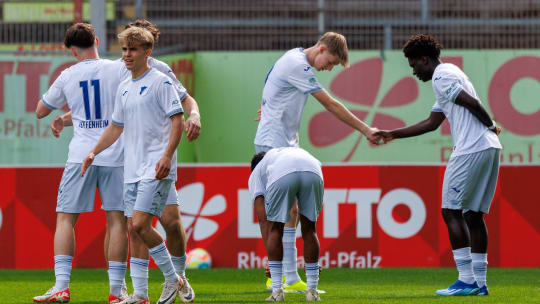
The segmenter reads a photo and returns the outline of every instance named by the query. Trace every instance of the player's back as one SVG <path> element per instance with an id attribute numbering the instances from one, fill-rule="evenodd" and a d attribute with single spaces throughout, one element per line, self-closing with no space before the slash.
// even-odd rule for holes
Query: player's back
<path id="1" fill-rule="evenodd" d="M 268 179 L 268 186 L 280 178 L 290 173 L 297 172 L 313 172 L 323 178 L 320 161 L 318 160 L 305 150 L 297 147 L 283 147 L 269 150 L 265 155 L 261 163 L 262 164 L 261 169 L 265 171 Z"/>
<path id="2" fill-rule="evenodd" d="M 70 109 L 74 128 L 74 135 L 70 143 L 68 161 L 77 163 L 81 162 L 98 140 L 105 129 L 111 121 L 114 105 L 116 91 L 121 80 L 121 67 L 118 63 L 104 59 L 91 59 L 81 61 L 63 71 L 59 77 L 43 97 L 44 103 L 60 108 L 66 101 Z M 123 142 L 121 137 L 117 142 L 97 156 L 93 164 L 107 166 L 123 166 Z"/>

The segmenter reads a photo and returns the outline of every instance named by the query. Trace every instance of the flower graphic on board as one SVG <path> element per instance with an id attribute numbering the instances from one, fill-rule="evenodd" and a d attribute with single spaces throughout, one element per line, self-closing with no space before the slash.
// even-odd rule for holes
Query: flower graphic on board
<path id="1" fill-rule="evenodd" d="M 181 217 L 186 233 L 186 240 L 193 236 L 193 240 L 198 241 L 208 238 L 218 230 L 218 224 L 214 221 L 205 217 L 213 216 L 222 213 L 226 210 L 226 201 L 223 195 L 215 195 L 203 205 L 204 189 L 204 184 L 199 182 L 195 183 L 189 184 L 177 190 L 180 203 L 179 207 L 181 212 Z M 158 220 L 155 225 L 157 229 L 162 236 L 166 236 L 164 229 Z"/>
<path id="2" fill-rule="evenodd" d="M 208 218 L 207 217 L 216 215 L 222 213 L 226 210 L 226 201 L 224 196 L 220 194 L 215 195 L 212 197 L 203 205 L 204 190 L 204 184 L 199 182 L 184 186 L 178 190 L 178 197 L 181 202 L 180 206 L 180 210 L 182 214 L 182 221 L 186 231 L 186 239 L 193 237 L 193 240 L 198 241 L 208 238 L 216 232 L 219 226 L 215 221 Z"/>
<path id="3" fill-rule="evenodd" d="M 330 85 L 330 91 L 336 96 L 357 106 L 359 109 L 350 109 L 353 114 L 370 125 L 382 129 L 392 129 L 406 126 L 402 120 L 386 113 L 380 113 L 386 109 L 398 107 L 414 102 L 418 96 L 418 86 L 416 80 L 412 77 L 403 77 L 392 86 L 379 103 L 376 102 L 383 76 L 383 60 L 377 57 L 363 60 L 354 64 L 349 68 L 342 71 L 333 79 Z M 339 121 L 331 112 L 325 111 L 317 113 L 310 119 L 308 127 L 308 134 L 310 142 L 316 147 L 326 147 L 338 143 L 356 130 Z M 349 161 L 352 157 L 358 146 L 362 137 L 357 132 L 358 138 L 343 161 Z"/>

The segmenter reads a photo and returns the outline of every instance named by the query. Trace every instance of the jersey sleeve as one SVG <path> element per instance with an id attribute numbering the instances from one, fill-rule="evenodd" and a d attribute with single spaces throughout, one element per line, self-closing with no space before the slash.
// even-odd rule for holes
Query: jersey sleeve
<path id="1" fill-rule="evenodd" d="M 313 69 L 310 65 L 306 64 L 299 64 L 292 68 L 291 72 L 287 78 L 287 81 L 292 85 L 305 94 L 310 94 L 322 90 L 322 86 L 319 83 L 314 74 Z"/>
<path id="2" fill-rule="evenodd" d="M 437 103 L 443 104 L 449 101 L 454 102 L 459 93 L 464 89 L 456 76 L 449 73 L 441 73 L 437 75 L 433 75 L 433 89 L 437 98 Z"/>
<path id="3" fill-rule="evenodd" d="M 58 109 L 62 107 L 67 103 L 67 99 L 64 93 L 64 86 L 66 74 L 64 70 L 42 97 L 42 101 L 45 106 L 52 110 Z"/>
<path id="4" fill-rule="evenodd" d="M 439 101 L 435 101 L 434 105 L 432 107 L 432 112 L 444 112 L 442 106 L 437 102 Z"/>
<path id="5" fill-rule="evenodd" d="M 179 113 L 183 113 L 184 111 L 181 105 L 180 99 L 173 85 L 170 81 L 165 78 L 161 78 L 158 87 L 158 91 L 157 95 L 158 99 L 158 103 L 162 109 L 166 114 L 169 117 Z"/>
<path id="6" fill-rule="evenodd" d="M 262 180 L 261 177 L 261 167 L 257 166 L 251 175 L 249 179 L 248 187 L 252 201 L 255 201 L 256 197 L 262 195 L 264 196 L 266 190 Z"/>
<path id="7" fill-rule="evenodd" d="M 177 78 L 175 74 L 171 68 L 164 62 L 154 59 L 152 62 L 154 63 L 154 67 L 159 71 L 166 75 L 170 80 L 170 81 L 174 87 L 180 99 L 180 101 L 183 101 L 187 96 L 187 91 L 185 88 Z"/>
<path id="8" fill-rule="evenodd" d="M 121 85 L 117 90 L 115 96 L 115 101 L 114 110 L 112 116 L 112 123 L 119 126 L 124 126 L 124 106 L 122 101 L 125 94 L 128 94 L 128 90 L 123 89 Z"/>

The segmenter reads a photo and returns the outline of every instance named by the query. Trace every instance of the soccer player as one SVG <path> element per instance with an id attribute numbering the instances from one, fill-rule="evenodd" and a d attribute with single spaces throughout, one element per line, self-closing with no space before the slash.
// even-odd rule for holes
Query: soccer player
<path id="1" fill-rule="evenodd" d="M 315 224 L 322 206 L 322 200 L 324 191 L 322 170 L 320 162 L 303 149 L 295 147 L 274 148 L 266 152 L 261 152 L 255 155 L 251 162 L 252 173 L 249 179 L 249 191 L 253 201 L 265 206 L 267 221 L 265 227 L 266 243 L 272 286 L 272 294 L 265 300 L 271 302 L 284 300 L 282 284 L 284 249 L 282 241 L 285 223 L 290 220 L 290 211 L 296 199 L 299 210 L 302 233 L 302 237 L 304 241 L 304 253 L 307 282 L 306 301 L 320 301 L 317 289 L 319 274 L 319 267 L 318 262 L 320 250 Z"/>
<path id="2" fill-rule="evenodd" d="M 377 129 L 371 128 L 355 116 L 342 104 L 327 93 L 316 79 L 313 69 L 331 71 L 335 65 L 340 64 L 346 67 L 349 65 L 347 42 L 343 35 L 332 32 L 326 32 L 315 45 L 306 49 L 296 48 L 288 51 L 276 62 L 267 75 L 262 96 L 262 103 L 258 113 L 260 121 L 254 141 L 256 153 L 267 151 L 272 148 L 283 147 L 299 147 L 298 133 L 302 111 L 307 99 L 310 94 L 329 111 L 339 119 L 348 125 L 364 134 L 369 140 L 375 143 L 375 138 L 373 134 Z M 285 226 L 283 235 L 284 253 L 283 263 L 286 280 L 285 290 L 290 291 L 306 291 L 306 283 L 302 281 L 297 272 L 296 227 L 298 223 L 298 208 L 295 203 L 292 209 L 290 220 Z M 265 223 L 264 210 L 264 204 L 258 205 L 256 200 L 254 207 L 258 216 L 263 237 L 265 240 L 264 227 Z M 267 279 L 267 287 L 272 283 Z"/>
<path id="3" fill-rule="evenodd" d="M 57 222 L 54 239 L 55 267 L 56 284 L 43 295 L 34 297 L 34 302 L 46 303 L 57 302 L 68 302 L 70 298 L 69 284 L 75 245 L 74 228 L 80 213 L 93 211 L 96 188 L 99 190 L 103 208 L 106 212 L 107 224 L 110 231 L 111 243 L 106 254 L 108 258 L 110 289 L 109 303 L 119 303 L 123 298 L 122 285 L 126 270 L 127 248 L 127 235 L 122 196 L 123 176 L 123 148 L 122 139 L 104 151 L 95 161 L 84 177 L 80 176 L 81 165 L 86 154 L 96 143 L 105 129 L 111 122 L 116 91 L 121 79 L 119 64 L 109 60 L 100 59 L 97 49 L 98 43 L 93 27 L 89 24 L 77 23 L 68 28 L 65 34 L 64 44 L 77 59 L 78 63 L 63 71 L 39 102 L 36 111 L 36 117 L 42 118 L 48 115 L 55 109 L 59 109 L 67 103 L 72 112 L 74 135 L 70 143 L 68 158 L 63 174 L 58 193 L 57 208 Z"/>
<path id="4" fill-rule="evenodd" d="M 436 101 L 428 118 L 414 125 L 390 131 L 380 131 L 375 134 L 381 136 L 385 142 L 395 139 L 420 135 L 437 129 L 446 118 L 448 118 L 454 143 L 454 148 L 445 172 L 442 193 L 442 215 L 447 226 L 451 245 L 459 276 L 457 282 L 445 289 L 437 290 L 436 294 L 445 296 L 464 295 L 489 295 L 486 283 L 488 235 L 483 216 L 488 213 L 495 190 L 499 168 L 499 157 L 502 147 L 497 136 L 501 130 L 490 117 L 482 105 L 474 88 L 466 75 L 455 65 L 441 62 L 439 58 L 441 46 L 434 37 L 427 35 L 416 35 L 404 44 L 403 51 L 415 76 L 425 82 L 431 80 Z"/>
<path id="5" fill-rule="evenodd" d="M 179 252 L 171 251 L 171 258 L 175 267 L 177 274 L 183 277 L 185 283 L 179 293 L 180 298 L 182 302 L 191 302 L 195 299 L 195 294 L 185 275 L 185 263 L 186 259 L 185 252 L 186 245 L 185 232 L 181 220 L 175 188 L 172 187 L 160 220 L 162 227 L 169 232 L 168 234 L 167 244 L 171 245 L 178 242 L 178 246 L 170 246 L 170 248 L 182 248 Z M 167 64 L 152 57 L 148 57 L 148 65 L 167 75 L 170 79 L 180 98 L 183 108 L 189 115 L 185 123 L 186 138 L 190 141 L 196 140 L 200 133 L 200 116 L 197 103 L 194 98 L 190 96 Z M 138 298 L 140 302 L 148 298 L 148 272 L 149 256 L 148 249 L 140 239 L 135 234 L 130 232 L 130 251 L 131 255 L 130 264 L 130 273 L 135 291 L 133 298 Z M 125 29 L 132 27 L 138 27 L 143 28 L 151 32 L 154 38 L 154 42 L 158 42 L 160 31 L 156 26 L 147 20 L 139 19 L 126 25 Z M 54 134 L 58 135 L 64 126 L 64 121 L 69 119 L 70 113 L 66 113 L 61 121 L 55 121 L 51 125 Z M 125 74 L 124 78 L 131 78 L 131 73 L 119 58 L 124 75 Z M 128 223 L 128 229 L 131 232 L 133 227 L 132 225 L 131 214 L 129 214 Z M 105 250 L 107 251 L 109 240 L 109 234 L 107 231 L 105 239 Z"/>
<path id="6" fill-rule="evenodd" d="M 161 216 L 159 219 L 166 233 L 167 239 L 166 239 L 170 252 L 172 261 L 177 274 L 183 279 L 184 283 L 182 287 L 178 290 L 178 296 L 182 302 L 193 302 L 195 298 L 195 294 L 185 275 L 186 247 L 186 235 L 181 220 L 175 186 L 173 182 Z M 144 243 L 133 230 L 132 212 L 125 212 L 128 219 L 128 228 L 130 232 L 130 273 L 135 291 L 125 303 L 140 303 L 141 299 L 144 301 L 148 298 L 148 274 L 149 252 Z M 164 63 L 149 56 L 148 61 L 149 66 L 161 72 L 169 77 L 173 86 L 178 94 L 183 108 L 190 115 L 185 123 L 186 134 L 189 141 L 195 140 L 200 135 L 200 117 L 197 104 L 194 98 L 190 96 L 169 67 Z M 160 31 L 155 25 L 146 20 L 142 19 L 128 24 L 125 29 L 136 27 L 142 28 L 147 30 L 152 34 L 155 43 L 159 38 Z"/>
<path id="7" fill-rule="evenodd" d="M 177 292 L 185 284 L 183 279 L 177 274 L 168 250 L 161 236 L 152 225 L 153 216 L 160 217 L 171 192 L 175 198 L 174 183 L 176 176 L 176 148 L 180 141 L 184 126 L 183 112 L 178 94 L 167 76 L 148 65 L 148 58 L 152 51 L 154 40 L 150 31 L 137 27 L 131 27 L 118 34 L 122 48 L 123 61 L 132 74 L 132 78 L 123 81 L 118 88 L 112 122 L 107 128 L 98 142 L 84 160 L 81 172 L 83 175 L 98 154 L 117 140 L 123 132 L 125 139 L 125 152 L 124 194 L 125 212 L 128 217 L 132 217 L 132 231 L 149 249 L 150 254 L 163 273 L 165 282 L 158 304 L 168 304 L 174 302 Z M 141 298 L 135 293 L 121 303 L 149 303 L 148 298 Z M 175 253 L 183 250 L 181 242 L 168 245 Z"/>

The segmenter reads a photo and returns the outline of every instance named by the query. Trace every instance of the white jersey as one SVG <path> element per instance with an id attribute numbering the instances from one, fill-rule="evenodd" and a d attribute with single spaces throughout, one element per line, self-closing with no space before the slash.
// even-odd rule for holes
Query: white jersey
<path id="1" fill-rule="evenodd" d="M 438 64 L 434 72 L 432 80 L 432 86 L 436 97 L 436 101 L 432 109 L 433 112 L 443 112 L 450 123 L 452 136 L 454 143 L 454 150 L 451 157 L 478 152 L 490 148 L 503 149 L 496 134 L 490 130 L 467 109 L 454 103 L 457 96 L 463 90 L 480 102 L 480 100 L 472 84 L 467 77 L 457 66 L 448 63 Z"/>
<path id="2" fill-rule="evenodd" d="M 79 62 L 63 71 L 53 84 L 42 97 L 42 101 L 49 109 L 59 109 L 67 103 L 70 109 L 74 128 L 74 135 L 70 143 L 67 162 L 72 163 L 81 163 L 98 141 L 101 135 L 110 122 L 114 108 L 115 96 L 118 86 L 122 79 L 121 64 L 105 59 L 87 59 Z M 95 157 L 93 165 L 114 167 L 123 165 L 123 140 L 121 136 L 115 143 Z"/>
<path id="3" fill-rule="evenodd" d="M 254 142 L 257 145 L 273 147 L 298 147 L 299 143 L 298 134 L 302 111 L 309 94 L 322 90 L 321 86 L 315 77 L 313 70 L 308 61 L 307 57 L 302 48 L 297 48 L 288 51 L 278 60 L 268 74 L 263 91 L 262 99 L 261 116 Z"/>
<path id="4" fill-rule="evenodd" d="M 170 67 L 166 63 L 156 59 L 152 57 L 148 57 L 148 64 L 151 68 L 155 68 L 157 70 L 168 76 L 177 92 L 178 96 L 180 97 L 180 101 L 182 101 L 188 96 L 187 91 L 178 79 Z M 122 69 L 123 76 L 122 79 L 131 78 L 131 71 L 126 68 L 125 64 L 122 64 L 123 68 Z M 115 60 L 119 62 L 123 62 L 121 58 L 119 59 Z"/>
<path id="5" fill-rule="evenodd" d="M 250 194 L 253 201 L 258 195 L 264 195 L 267 189 L 276 181 L 280 178 L 288 174 L 295 172 L 311 172 L 317 174 L 323 181 L 323 178 L 320 161 L 303 149 L 295 147 L 283 147 L 269 150 L 253 171 L 248 182 Z"/>
<path id="6" fill-rule="evenodd" d="M 178 95 L 171 82 L 169 77 L 153 68 L 151 68 L 142 75 L 135 79 L 130 78 L 125 80 L 119 85 L 116 97 L 116 102 L 112 120 L 114 124 L 125 127 L 123 132 L 125 144 L 124 183 L 131 183 L 146 179 L 155 179 L 155 169 L 156 165 L 168 146 L 172 125 L 170 117 L 183 112 Z M 170 172 L 166 179 L 176 180 L 176 174 L 177 156 L 175 151 L 171 161 Z"/>

